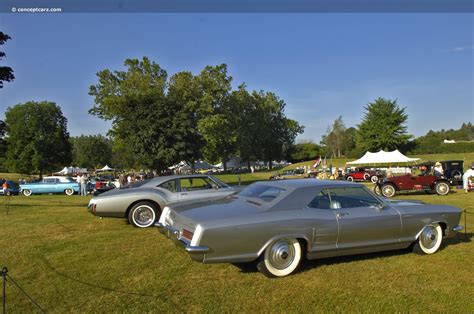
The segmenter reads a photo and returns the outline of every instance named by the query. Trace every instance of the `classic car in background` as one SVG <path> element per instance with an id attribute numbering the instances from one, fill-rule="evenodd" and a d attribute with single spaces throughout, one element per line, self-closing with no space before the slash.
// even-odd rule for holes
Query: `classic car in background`
<path id="1" fill-rule="evenodd" d="M 448 179 L 451 185 L 462 185 L 462 178 L 464 171 L 463 167 L 465 162 L 462 160 L 447 160 L 445 161 L 441 161 L 440 163 L 443 169 L 445 178 Z M 415 167 L 422 168 L 425 170 L 421 172 L 426 175 L 429 174 L 433 174 L 433 167 L 435 166 L 435 162 L 431 161 L 427 161 L 422 163 L 415 165 Z"/>
<path id="2" fill-rule="evenodd" d="M 450 182 L 447 178 L 433 175 L 424 175 L 414 176 L 408 173 L 407 175 L 395 176 L 388 178 L 382 178 L 374 185 L 374 192 L 378 195 L 382 195 L 385 197 L 393 197 L 397 193 L 403 191 L 423 191 L 436 193 L 439 195 L 447 195 L 450 191 Z"/>
<path id="3" fill-rule="evenodd" d="M 261 182 L 254 183 L 238 194 L 221 199 L 202 203 L 166 206 L 156 226 L 177 244 L 183 247 L 193 260 L 208 263 L 227 262 L 236 263 L 257 261 L 257 269 L 268 277 L 277 277 L 289 275 L 297 269 L 303 258 L 314 259 L 328 257 L 406 248 L 412 245 L 415 251 L 422 254 L 433 254 L 440 248 L 443 237 L 452 235 L 463 227 L 458 225 L 462 211 L 456 207 L 440 205 L 428 205 L 421 202 L 395 201 L 391 202 L 378 197 L 363 185 L 344 181 L 334 181 L 299 179 Z"/>
<path id="4" fill-rule="evenodd" d="M 373 183 L 378 182 L 379 178 L 376 171 L 368 170 L 370 169 L 360 168 L 356 168 L 355 170 L 347 171 L 344 177 L 347 181 L 372 181 Z"/>
<path id="5" fill-rule="evenodd" d="M 0 194 L 3 195 L 9 196 L 12 195 L 17 195 L 20 193 L 20 189 L 18 185 L 14 182 L 10 180 L 6 180 L 8 186 L 7 192 L 4 191 L 3 185 L 5 181 L 5 180 L 0 180 Z"/>
<path id="6" fill-rule="evenodd" d="M 103 193 L 91 199 L 88 206 L 88 211 L 95 215 L 102 217 L 110 217 L 127 218 L 130 223 L 137 227 L 145 228 L 153 225 L 158 219 L 164 206 L 169 203 L 221 198 L 237 192 L 237 188 L 233 188 L 210 175 L 176 175 L 172 176 L 160 177 L 133 186 L 116 189 Z"/>
<path id="7" fill-rule="evenodd" d="M 55 176 L 51 176 L 49 177 L 43 177 L 43 179 L 38 182 L 22 184 L 20 184 L 20 188 L 21 192 L 24 196 L 30 196 L 34 194 L 65 193 L 67 195 L 72 195 L 79 192 L 79 185 L 76 181 L 69 177 Z"/>

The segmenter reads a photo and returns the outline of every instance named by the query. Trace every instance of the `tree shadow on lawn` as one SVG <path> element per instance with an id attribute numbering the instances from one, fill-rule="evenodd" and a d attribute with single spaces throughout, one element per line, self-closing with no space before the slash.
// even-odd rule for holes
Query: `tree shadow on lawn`
<path id="1" fill-rule="evenodd" d="M 303 273 L 319 266 L 328 265 L 334 265 L 353 262 L 356 261 L 361 261 L 407 254 L 413 254 L 412 250 L 413 246 L 412 244 L 409 248 L 403 249 L 379 252 L 361 254 L 342 256 L 311 260 L 304 259 L 300 268 L 299 272 Z M 440 250 L 444 249 L 447 247 L 459 244 L 472 242 L 472 238 L 474 237 L 474 233 L 458 233 L 456 236 L 443 240 Z M 235 267 L 239 268 L 242 273 L 248 273 L 257 272 L 256 261 L 252 262 L 246 263 L 232 263 Z"/>

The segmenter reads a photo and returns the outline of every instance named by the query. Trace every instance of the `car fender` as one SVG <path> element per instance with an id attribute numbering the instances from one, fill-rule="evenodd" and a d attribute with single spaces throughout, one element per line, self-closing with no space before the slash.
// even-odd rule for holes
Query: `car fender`
<path id="1" fill-rule="evenodd" d="M 307 247 L 307 248 L 311 247 L 311 243 L 307 236 L 303 234 L 294 233 L 290 233 L 292 234 L 278 235 L 273 237 L 268 240 L 262 247 L 258 252 L 258 256 L 260 256 L 271 243 L 277 240 L 286 238 L 303 239 L 306 241 Z"/>

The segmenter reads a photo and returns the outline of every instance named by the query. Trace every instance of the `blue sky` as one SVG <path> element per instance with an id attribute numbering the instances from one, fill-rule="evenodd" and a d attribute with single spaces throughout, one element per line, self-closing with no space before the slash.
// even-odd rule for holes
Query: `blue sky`
<path id="1" fill-rule="evenodd" d="M 378 97 L 395 98 L 409 113 L 408 132 L 417 136 L 425 134 L 429 129 L 458 128 L 462 122 L 474 122 L 474 30 L 474 14 L 468 14 L 264 14 L 180 14 L 0 14 L 0 28 L 14 38 L 0 49 L 7 53 L 7 58 L 1 63 L 11 66 L 17 79 L 0 90 L 0 117 L 9 106 L 30 100 L 50 100 L 61 106 L 67 118 L 71 135 L 106 133 L 110 124 L 88 114 L 88 109 L 92 107 L 93 98 L 88 95 L 89 86 L 96 83 L 95 73 L 103 69 L 122 69 L 125 58 L 148 56 L 167 70 L 169 75 L 182 70 L 190 70 L 196 74 L 206 65 L 227 63 L 236 86 L 245 81 L 249 89 L 273 91 L 286 101 L 286 114 L 306 126 L 305 132 L 298 139 L 311 139 L 318 143 L 326 128 L 341 114 L 347 127 L 356 125 L 362 118 L 364 105 Z"/>

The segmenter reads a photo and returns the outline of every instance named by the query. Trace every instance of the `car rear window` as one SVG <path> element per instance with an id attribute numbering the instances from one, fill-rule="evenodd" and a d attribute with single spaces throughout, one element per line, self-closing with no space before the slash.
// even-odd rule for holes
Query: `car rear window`
<path id="1" fill-rule="evenodd" d="M 239 195 L 244 197 L 255 198 L 259 199 L 266 202 L 270 202 L 276 198 L 280 195 L 285 191 L 284 189 L 272 186 L 260 184 L 253 184 L 255 185 L 251 185 L 240 192 Z"/>

